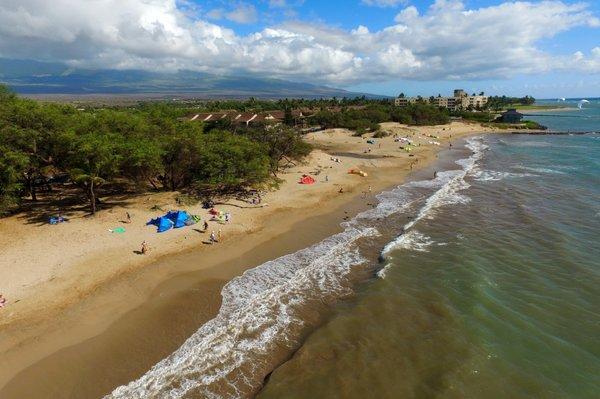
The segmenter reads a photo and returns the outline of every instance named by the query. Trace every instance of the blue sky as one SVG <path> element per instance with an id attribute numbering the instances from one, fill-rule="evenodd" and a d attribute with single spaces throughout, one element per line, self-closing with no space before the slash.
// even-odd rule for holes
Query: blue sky
<path id="1" fill-rule="evenodd" d="M 0 56 L 65 62 L 76 67 L 127 69 L 169 70 L 188 69 L 220 74 L 246 74 L 309 82 L 380 94 L 436 95 L 449 93 L 455 87 L 492 94 L 531 95 L 538 97 L 580 97 L 600 96 L 600 1 L 549 0 L 522 2 L 494 0 L 249 0 L 96 0 L 92 2 L 69 0 L 7 0 L 0 3 Z"/>

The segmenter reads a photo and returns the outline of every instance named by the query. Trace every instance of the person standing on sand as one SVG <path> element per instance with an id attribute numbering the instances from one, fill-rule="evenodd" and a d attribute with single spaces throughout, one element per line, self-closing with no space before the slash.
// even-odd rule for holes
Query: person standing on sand
<path id="1" fill-rule="evenodd" d="M 146 241 L 143 241 L 141 245 L 141 249 L 140 251 L 142 255 L 146 254 L 148 251 L 148 243 L 147 245 Z"/>
<path id="2" fill-rule="evenodd" d="M 216 242 L 216 236 L 214 231 L 212 231 L 210 235 L 210 243 L 212 244 Z"/>
<path id="3" fill-rule="evenodd" d="M 205 219 L 203 226 L 203 231 L 206 232 L 209 226 L 206 220 Z"/>
<path id="4" fill-rule="evenodd" d="M 437 171 L 434 171 L 433 179 L 434 177 L 434 179 L 437 178 Z"/>
<path id="5" fill-rule="evenodd" d="M 217 235 L 217 242 L 220 242 L 222 238 L 222 232 L 219 228 Z"/>
<path id="6" fill-rule="evenodd" d="M 126 211 L 126 216 L 125 223 L 130 224 L 131 222 L 131 216 L 128 211 L 127 213 Z"/>

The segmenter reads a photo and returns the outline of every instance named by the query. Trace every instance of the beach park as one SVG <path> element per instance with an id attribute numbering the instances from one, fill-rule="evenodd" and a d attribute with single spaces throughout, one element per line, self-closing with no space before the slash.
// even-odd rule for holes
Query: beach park
<path id="1" fill-rule="evenodd" d="M 39 373 L 50 367 L 60 374 L 52 360 L 46 367 L 43 359 L 61 356 L 61 351 L 92 339 L 113 326 L 129 324 L 128 314 L 146 303 L 153 303 L 162 284 L 190 273 L 200 273 L 194 281 L 211 287 L 201 292 L 206 309 L 196 315 L 203 321 L 211 318 L 219 307 L 219 287 L 260 260 L 265 261 L 314 242 L 339 229 L 339 224 L 358 211 L 375 205 L 375 193 L 400 183 L 408 174 L 427 167 L 434 161 L 438 152 L 465 136 L 495 131 L 475 123 L 455 122 L 445 125 L 417 127 L 390 122 L 380 125 L 385 137 L 373 138 L 368 134 L 357 136 L 347 129 L 328 129 L 306 134 L 303 139 L 315 148 L 306 158 L 285 168 L 278 176 L 281 180 L 278 189 L 254 191 L 244 198 L 216 198 L 209 203 L 200 201 L 191 205 L 182 205 L 175 193 L 155 193 L 137 194 L 125 199 L 102 198 L 102 207 L 91 218 L 87 207 L 64 207 L 59 215 L 65 221 L 50 223 L 39 215 L 35 220 L 30 213 L 18 213 L 3 219 L 0 228 L 3 257 L 0 263 L 0 278 L 7 303 L 2 311 L 1 327 L 4 338 L 0 347 L 4 360 L 0 374 L 2 384 L 12 381 L 5 392 L 19 392 L 31 378 L 30 372 Z M 184 337 L 176 328 L 154 344 L 157 350 L 135 362 L 135 367 L 103 384 L 93 384 L 95 394 L 104 392 L 116 383 L 124 383 L 179 345 Z M 29 385 L 33 391 L 46 388 L 50 382 L 42 378 L 39 384 Z M 261 248 L 259 257 L 249 255 L 254 248 Z M 171 294 L 176 296 L 182 287 L 176 284 Z M 290 231 L 303 238 L 289 239 Z M 45 217 L 58 217 L 46 212 Z"/>

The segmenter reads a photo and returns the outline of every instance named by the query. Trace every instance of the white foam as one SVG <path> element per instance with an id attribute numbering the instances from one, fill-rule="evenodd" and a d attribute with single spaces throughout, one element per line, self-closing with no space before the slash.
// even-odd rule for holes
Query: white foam
<path id="1" fill-rule="evenodd" d="M 534 177 L 539 175 L 528 173 L 515 173 L 499 171 L 487 170 L 477 170 L 472 173 L 474 179 L 478 181 L 498 181 L 503 180 L 509 178 L 513 178 Z"/>
<path id="2" fill-rule="evenodd" d="M 461 170 L 452 170 L 438 173 L 436 179 L 429 181 L 424 181 L 409 183 L 413 186 L 418 187 L 439 187 L 426 201 L 416 217 L 403 226 L 403 233 L 385 246 L 381 253 L 382 258 L 387 258 L 392 250 L 402 249 L 417 250 L 422 247 L 418 245 L 407 245 L 407 243 L 419 242 L 419 235 L 411 233 L 410 229 L 418 222 L 423 219 L 428 219 L 434 217 L 436 209 L 442 206 L 454 204 L 462 204 L 467 203 L 471 200 L 458 192 L 471 187 L 464 179 L 469 174 L 478 173 L 477 162 L 483 157 L 483 153 L 488 147 L 482 141 L 480 137 L 472 138 L 467 141 L 467 147 L 473 152 L 470 157 L 455 162 L 463 167 Z M 385 276 L 385 267 L 379 276 Z"/>
<path id="3" fill-rule="evenodd" d="M 532 167 L 520 165 L 518 165 L 514 167 L 516 168 L 539 173 L 548 174 L 567 174 L 564 172 L 559 170 L 547 168 L 537 167 Z"/>
<path id="4" fill-rule="evenodd" d="M 297 334 L 305 322 L 299 314 L 302 304 L 310 300 L 329 303 L 352 292 L 347 281 L 351 268 L 366 262 L 352 245 L 360 238 L 378 234 L 375 228 L 347 228 L 344 232 L 334 235 L 313 246 L 266 263 L 245 273 L 229 282 L 222 290 L 223 303 L 217 317 L 206 323 L 175 352 L 157 364 L 141 378 L 115 390 L 106 398 L 179 398 L 191 394 L 204 397 L 240 397 L 259 388 L 265 373 L 272 370 L 264 368 L 272 352 L 281 346 L 293 348 L 298 338 Z"/>

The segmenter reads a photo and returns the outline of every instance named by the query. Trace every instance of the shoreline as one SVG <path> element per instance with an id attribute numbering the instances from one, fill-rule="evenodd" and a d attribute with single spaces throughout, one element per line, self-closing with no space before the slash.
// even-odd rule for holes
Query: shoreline
<path id="1" fill-rule="evenodd" d="M 164 254 L 152 263 L 127 270 L 100 284 L 74 304 L 64 307 L 58 320 L 50 320 L 53 314 L 45 315 L 40 326 L 32 326 L 31 320 L 24 318 L 4 326 L 0 331 L 10 338 L 0 345 L 0 352 L 6 361 L 0 368 L 0 393 L 5 393 L 6 384 L 11 385 L 15 378 L 35 365 L 43 370 L 43 362 L 49 357 L 103 334 L 141 306 L 164 294 L 160 289 L 161 284 L 189 273 L 200 273 L 199 279 L 213 284 L 208 290 L 211 300 L 207 302 L 207 309 L 218 311 L 220 287 L 241 272 L 280 255 L 308 246 L 340 229 L 339 222 L 350 207 L 353 215 L 368 204 L 359 192 L 370 184 L 376 193 L 402 183 L 410 172 L 406 160 L 388 165 L 375 165 L 376 160 L 361 158 L 358 151 L 359 158 L 354 160 L 365 167 L 370 174 L 376 171 L 379 175 L 377 179 L 355 180 L 346 194 L 337 196 L 327 193 L 327 202 L 315 201 L 308 209 L 283 207 L 269 210 L 270 218 L 253 230 L 239 232 L 214 248 L 187 248 L 175 254 Z M 447 146 L 428 146 L 419 152 L 422 161 L 414 171 L 426 169 L 436 158 L 436 154 Z M 490 132 L 502 133 L 506 131 L 494 131 L 469 126 L 474 130 L 456 134 L 451 141 L 470 135 Z M 294 237 L 287 245 L 281 245 L 274 236 L 288 234 Z M 336 142 L 334 146 L 338 152 L 347 149 L 347 142 Z M 240 242 L 234 242 L 242 233 L 246 238 Z M 270 250 L 260 251 L 262 245 L 271 246 Z M 200 317 L 194 323 L 202 323 L 208 319 Z M 303 231 L 305 235 L 301 241 L 296 236 Z M 205 265 L 197 267 L 199 256 Z M 248 262 L 253 253 L 257 262 Z M 326 139 L 322 144 L 331 152 Z M 157 360 L 153 359 L 148 361 L 151 367 Z M 409 133 L 411 128 L 399 127 Z M 449 141 L 447 137 L 439 140 L 445 143 Z M 307 213 L 313 213 L 307 221 Z M 314 226 L 319 226 L 317 235 Z M 217 254 L 216 248 L 223 249 Z M 165 356 L 161 354 L 158 360 Z"/>

